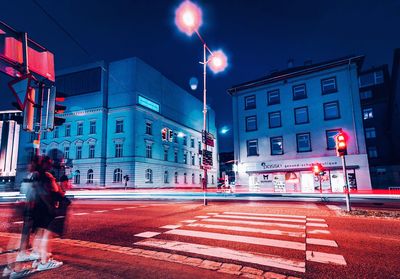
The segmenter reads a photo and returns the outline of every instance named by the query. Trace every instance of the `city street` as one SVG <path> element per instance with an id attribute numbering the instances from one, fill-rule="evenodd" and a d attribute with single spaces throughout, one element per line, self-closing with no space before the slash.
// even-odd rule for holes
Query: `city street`
<path id="1" fill-rule="evenodd" d="M 346 215 L 335 205 L 307 202 L 213 202 L 206 207 L 200 202 L 171 202 L 105 201 L 83 200 L 74 202 L 69 213 L 67 232 L 63 238 L 54 240 L 53 250 L 54 258 L 65 262 L 61 268 L 34 274 L 30 278 L 60 278 L 64 277 L 109 278 L 233 278 L 238 275 L 253 278 L 283 278 L 292 276 L 299 278 L 396 278 L 400 271 L 398 264 L 400 245 L 398 234 L 400 230 L 400 220 Z M 15 247 L 21 227 L 19 218 L 11 218 L 13 211 L 8 203 L 1 206 L 1 220 L 0 246 L 3 251 Z M 10 261 L 15 253 L 3 253 L 0 258 L 2 266 Z"/>

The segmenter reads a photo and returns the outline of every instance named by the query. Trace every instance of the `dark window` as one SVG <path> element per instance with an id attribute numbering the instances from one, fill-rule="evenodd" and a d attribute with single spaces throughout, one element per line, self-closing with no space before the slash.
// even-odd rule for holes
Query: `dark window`
<path id="1" fill-rule="evenodd" d="M 281 112 L 279 111 L 277 112 L 270 112 L 269 115 L 269 128 L 273 128 L 280 127 L 282 126 L 281 119 Z"/>
<path id="2" fill-rule="evenodd" d="M 123 147 L 122 143 L 116 143 L 115 146 L 115 157 L 122 157 L 123 155 Z"/>
<path id="3" fill-rule="evenodd" d="M 246 118 L 246 131 L 253 131 L 257 130 L 257 120 L 256 116 L 249 116 L 247 117 Z"/>
<path id="4" fill-rule="evenodd" d="M 376 138 L 376 131 L 374 127 L 369 127 L 371 128 L 365 128 L 365 134 L 366 138 Z"/>
<path id="5" fill-rule="evenodd" d="M 89 145 L 89 158 L 94 158 L 95 156 L 95 145 L 91 144 L 93 145 Z"/>
<path id="6" fill-rule="evenodd" d="M 81 159 L 82 157 L 82 146 L 78 145 L 80 146 L 76 146 L 76 159 Z"/>
<path id="7" fill-rule="evenodd" d="M 294 112 L 295 114 L 295 124 L 300 124 L 309 123 L 308 108 L 309 107 L 301 107 L 299 108 L 295 108 Z"/>
<path id="8" fill-rule="evenodd" d="M 150 122 L 146 122 L 146 129 L 145 133 L 148 135 L 152 135 L 152 123 Z"/>
<path id="9" fill-rule="evenodd" d="M 65 137 L 69 137 L 71 134 L 71 125 L 70 124 L 66 124 L 65 127 Z"/>
<path id="10" fill-rule="evenodd" d="M 152 144 L 147 144 L 146 147 L 146 158 L 152 158 Z"/>
<path id="11" fill-rule="evenodd" d="M 174 151 L 174 162 L 177 163 L 178 163 L 178 152 L 176 151 Z"/>
<path id="12" fill-rule="evenodd" d="M 368 91 L 361 91 L 360 94 L 360 99 L 362 100 L 369 99 L 373 97 L 373 94 L 371 90 L 366 90 Z"/>
<path id="13" fill-rule="evenodd" d="M 258 156 L 258 140 L 256 139 L 254 140 L 248 140 L 247 143 L 247 156 Z"/>
<path id="14" fill-rule="evenodd" d="M 301 85 L 296 85 L 292 87 L 293 93 L 293 100 L 297 100 L 307 98 L 306 87 L 306 85 L 304 84 L 299 84 Z"/>
<path id="15" fill-rule="evenodd" d="M 168 150 L 166 147 L 164 150 L 164 161 L 168 161 Z"/>
<path id="16" fill-rule="evenodd" d="M 90 134 L 96 134 L 96 122 L 95 120 L 91 120 L 90 123 Z"/>
<path id="17" fill-rule="evenodd" d="M 184 136 L 183 139 L 183 145 L 185 145 L 186 147 L 187 143 L 187 136 Z"/>
<path id="18" fill-rule="evenodd" d="M 75 171 L 74 180 L 74 184 L 80 184 L 80 171 L 78 170 Z"/>
<path id="19" fill-rule="evenodd" d="M 87 173 L 87 184 L 93 184 L 93 182 L 94 174 L 92 169 L 89 169 Z"/>
<path id="20" fill-rule="evenodd" d="M 184 152 L 183 157 L 183 163 L 186 164 L 187 164 L 187 154 L 188 153 Z"/>
<path id="21" fill-rule="evenodd" d="M 116 128 L 115 132 L 118 133 L 122 133 L 123 131 L 123 120 L 116 120 Z"/>
<path id="22" fill-rule="evenodd" d="M 113 181 L 115 183 L 122 182 L 122 170 L 119 168 L 118 168 L 114 170 Z"/>
<path id="23" fill-rule="evenodd" d="M 195 154 L 192 154 L 191 157 L 191 165 L 193 165 L 194 167 L 195 163 Z"/>
<path id="24" fill-rule="evenodd" d="M 324 103 L 324 119 L 327 120 L 335 119 L 340 118 L 339 104 L 338 101 L 336 101 L 332 102 Z"/>
<path id="25" fill-rule="evenodd" d="M 310 133 L 301 133 L 296 135 L 297 143 L 297 152 L 307 152 L 311 151 L 311 142 Z"/>
<path id="26" fill-rule="evenodd" d="M 77 135 L 83 135 L 83 124 L 82 122 L 78 122 L 77 125 Z"/>
<path id="27" fill-rule="evenodd" d="M 164 183 L 169 183 L 169 175 L 168 171 L 164 171 Z"/>
<path id="28" fill-rule="evenodd" d="M 337 92 L 337 90 L 336 77 L 330 77 L 332 78 L 328 78 L 321 80 L 321 86 L 322 94 L 325 94 Z"/>
<path id="29" fill-rule="evenodd" d="M 64 149 L 64 157 L 65 159 L 69 159 L 70 146 L 69 148 L 69 146 L 65 146 Z"/>
<path id="30" fill-rule="evenodd" d="M 271 155 L 282 155 L 284 153 L 283 150 L 283 137 L 274 137 L 270 138 L 271 151 Z"/>
<path id="31" fill-rule="evenodd" d="M 336 148 L 335 136 L 342 130 L 340 129 L 331 129 L 333 130 L 328 130 L 326 131 L 327 149 L 331 150 Z"/>
<path id="32" fill-rule="evenodd" d="M 371 158 L 377 158 L 378 156 L 377 148 L 374 146 L 369 146 L 368 149 L 368 156 Z"/>
<path id="33" fill-rule="evenodd" d="M 174 179 L 175 183 L 178 183 L 178 172 L 175 172 L 174 175 Z"/>
<path id="34" fill-rule="evenodd" d="M 72 96 L 86 93 L 100 91 L 101 89 L 101 68 L 93 68 L 95 69 L 90 69 L 59 76 L 57 76 L 57 91 L 62 93 L 68 96 Z"/>
<path id="35" fill-rule="evenodd" d="M 42 136 L 43 134 L 43 138 L 44 140 L 47 139 L 47 132 L 45 131 L 43 131 Z"/>
<path id="36" fill-rule="evenodd" d="M 256 107 L 256 99 L 255 95 L 253 95 L 245 97 L 245 108 L 246 110 L 251 109 L 257 108 Z"/>
<path id="37" fill-rule="evenodd" d="M 191 138 L 190 140 L 190 144 L 191 148 L 194 148 L 194 142 L 195 142 L 194 138 Z"/>
<path id="38" fill-rule="evenodd" d="M 268 98 L 268 105 L 279 104 L 280 102 L 280 91 L 278 90 L 271 90 L 273 91 L 269 91 L 267 92 Z"/>
<path id="39" fill-rule="evenodd" d="M 145 182 L 148 183 L 152 183 L 153 181 L 153 173 L 151 169 L 146 169 L 145 176 Z"/>
<path id="40" fill-rule="evenodd" d="M 58 138 L 59 136 L 59 127 L 55 127 L 54 129 L 53 136 L 54 138 Z"/>

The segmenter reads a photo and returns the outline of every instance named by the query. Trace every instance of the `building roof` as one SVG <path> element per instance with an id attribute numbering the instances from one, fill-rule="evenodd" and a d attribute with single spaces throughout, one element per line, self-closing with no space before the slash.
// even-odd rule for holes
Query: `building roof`
<path id="1" fill-rule="evenodd" d="M 308 74 L 335 67 L 352 63 L 356 63 L 360 69 L 364 60 L 364 55 L 356 56 L 352 55 L 341 58 L 323 62 L 319 63 L 289 68 L 284 70 L 275 72 L 261 78 L 243 83 L 233 86 L 226 91 L 231 95 L 235 95 L 237 92 L 251 88 L 256 87 L 286 79 Z"/>

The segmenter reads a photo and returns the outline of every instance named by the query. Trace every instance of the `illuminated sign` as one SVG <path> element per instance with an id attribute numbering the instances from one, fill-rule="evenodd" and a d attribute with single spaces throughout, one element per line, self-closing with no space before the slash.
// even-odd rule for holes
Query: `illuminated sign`
<path id="1" fill-rule="evenodd" d="M 146 98 L 139 95 L 138 98 L 138 103 L 143 106 L 157 112 L 160 112 L 160 108 L 159 104 L 156 103 Z"/>

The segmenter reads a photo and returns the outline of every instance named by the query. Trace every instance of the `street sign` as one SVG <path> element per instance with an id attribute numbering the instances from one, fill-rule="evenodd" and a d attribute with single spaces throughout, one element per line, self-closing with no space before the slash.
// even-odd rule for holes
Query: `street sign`
<path id="1" fill-rule="evenodd" d="M 8 85 L 10 89 L 15 96 L 17 100 L 19 106 L 21 110 L 24 110 L 27 100 L 27 92 L 31 85 L 31 82 L 33 79 L 32 75 L 28 74 L 23 76 L 8 83 Z"/>
<path id="2" fill-rule="evenodd" d="M 214 137 L 211 133 L 207 133 L 209 132 L 203 130 L 202 133 L 202 142 L 209 146 L 214 147 Z"/>
<path id="3" fill-rule="evenodd" d="M 213 166 L 213 160 L 212 151 L 204 150 L 202 151 L 203 165 L 204 166 Z"/>

